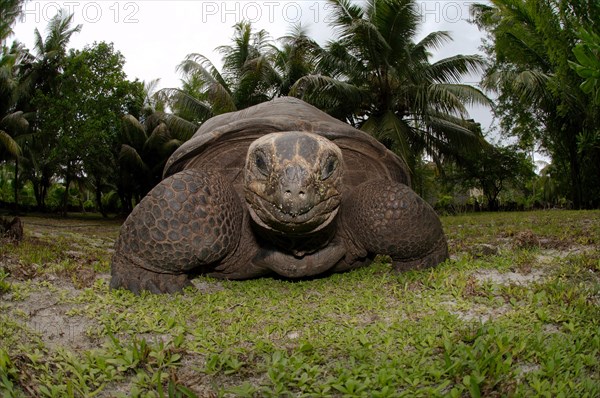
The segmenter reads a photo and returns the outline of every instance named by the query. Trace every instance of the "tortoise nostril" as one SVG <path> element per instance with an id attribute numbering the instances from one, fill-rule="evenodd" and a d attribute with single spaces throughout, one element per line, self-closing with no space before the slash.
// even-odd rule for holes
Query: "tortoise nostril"
<path id="1" fill-rule="evenodd" d="M 287 198 L 294 196 L 302 199 L 306 197 L 306 191 L 302 190 L 291 189 L 288 189 L 284 190 L 284 196 Z"/>

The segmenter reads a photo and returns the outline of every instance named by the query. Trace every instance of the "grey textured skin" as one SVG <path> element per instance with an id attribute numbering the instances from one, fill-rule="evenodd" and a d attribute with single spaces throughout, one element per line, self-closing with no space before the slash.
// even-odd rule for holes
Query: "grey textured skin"
<path id="1" fill-rule="evenodd" d="M 134 292 L 171 293 L 190 285 L 190 279 L 195 273 L 230 279 L 244 279 L 273 274 L 294 278 L 344 271 L 368 265 L 376 254 L 390 255 L 395 271 L 418 269 L 437 265 L 448 257 L 446 240 L 438 217 L 429 205 L 409 188 L 410 180 L 406 165 L 396 156 L 373 138 L 295 98 L 281 98 L 241 111 L 217 116 L 204 123 L 192 138 L 178 149 L 167 162 L 163 180 L 142 200 L 123 224 L 112 261 L 110 288 L 125 288 Z"/>

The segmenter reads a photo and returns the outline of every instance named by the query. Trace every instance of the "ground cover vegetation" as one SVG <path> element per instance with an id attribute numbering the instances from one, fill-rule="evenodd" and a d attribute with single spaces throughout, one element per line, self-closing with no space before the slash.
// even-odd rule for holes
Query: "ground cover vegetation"
<path id="1" fill-rule="evenodd" d="M 489 34 L 484 55 L 456 55 L 433 62 L 432 55 L 452 38 L 448 31 L 420 32 L 420 17 L 412 0 L 376 0 L 361 2 L 330 0 L 331 19 L 336 35 L 325 44 L 316 43 L 303 26 L 291 26 L 288 34 L 278 39 L 242 20 L 232 27 L 231 42 L 217 47 L 222 63 L 214 64 L 208 56 L 192 52 L 179 63 L 181 87 L 159 89 L 160 79 L 149 82 L 129 81 L 123 72 L 124 58 L 113 43 L 96 42 L 80 50 L 69 49 L 69 40 L 81 30 L 65 12 L 58 13 L 43 33 L 36 31 L 34 49 L 27 49 L 17 40 L 9 44 L 11 29 L 21 10 L 22 0 L 2 1 L 0 85 L 0 204 L 6 208 L 68 211 L 76 209 L 126 213 L 160 180 L 162 168 L 170 154 L 193 135 L 198 126 L 213 115 L 240 109 L 283 95 L 294 95 L 371 134 L 408 162 L 413 179 L 413 188 L 444 212 L 477 209 L 552 207 L 599 207 L 598 59 L 597 4 L 593 1 L 546 0 L 542 2 L 521 0 L 496 1 L 472 7 L 474 23 Z M 518 142 L 511 146 L 491 142 L 489 133 L 468 116 L 467 105 L 489 105 L 500 121 L 503 137 L 518 137 Z M 552 158 L 538 174 L 533 174 L 532 151 L 544 152 Z M 481 88 L 461 83 L 483 75 Z M 485 92 L 495 93 L 491 102 Z"/>
<path id="2" fill-rule="evenodd" d="M 394 274 L 384 257 L 370 267 L 311 280 L 295 281 L 268 278 L 246 281 L 222 281 L 199 276 L 182 295 L 134 295 L 128 291 L 108 290 L 109 260 L 120 223 L 95 216 L 60 218 L 24 217 L 25 237 L 21 243 L 0 245 L 0 395 L 7 397 L 221 397 L 315 396 L 346 397 L 429 397 L 560 396 L 597 397 L 600 393 L 600 211 L 549 211 L 477 214 L 442 217 L 452 258 L 435 269 Z"/>

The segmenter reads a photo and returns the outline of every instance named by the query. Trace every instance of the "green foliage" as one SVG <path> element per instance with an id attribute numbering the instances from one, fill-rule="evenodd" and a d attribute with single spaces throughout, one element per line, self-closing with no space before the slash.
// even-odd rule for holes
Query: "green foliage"
<path id="1" fill-rule="evenodd" d="M 4 40 L 12 34 L 12 27 L 21 13 L 22 6 L 25 1 L 23 0 L 3 0 L 0 4 L 0 14 L 2 15 L 2 19 L 0 21 L 0 43 L 3 43 Z"/>
<path id="2" fill-rule="evenodd" d="M 67 186 L 75 179 L 81 180 L 87 178 L 94 182 L 97 190 L 101 190 L 104 182 L 113 178 L 116 171 L 116 165 L 113 154 L 117 146 L 121 117 L 129 110 L 131 103 L 135 101 L 137 84 L 127 81 L 123 68 L 125 60 L 122 55 L 114 50 L 113 45 L 102 42 L 93 44 L 80 51 L 71 51 L 65 62 L 65 69 L 60 79 L 61 97 L 51 99 L 51 109 L 48 113 L 49 119 L 61 125 L 55 129 L 57 142 L 50 156 L 62 167 L 61 173 Z M 63 212 L 69 203 L 66 195 L 63 201 Z"/>
<path id="3" fill-rule="evenodd" d="M 212 116 L 245 108 L 268 100 L 273 98 L 277 77 L 268 57 L 270 41 L 268 33 L 264 30 L 254 31 L 250 23 L 243 21 L 234 25 L 234 32 L 230 45 L 219 46 L 215 50 L 222 54 L 223 67 L 221 72 L 205 55 L 194 53 L 188 54 L 176 69 L 184 75 L 183 89 L 167 89 L 162 92 L 168 96 L 177 114 L 191 116 L 201 122 Z"/>
<path id="4" fill-rule="evenodd" d="M 197 126 L 189 122 L 183 127 L 177 123 L 175 116 L 148 109 L 148 113 L 138 120 L 130 114 L 125 115 L 121 121 L 121 130 L 119 135 L 120 149 L 118 154 L 119 176 L 117 186 L 119 192 L 122 196 L 122 208 L 128 212 L 131 211 L 131 200 L 135 197 L 137 203 L 162 179 L 163 170 L 168 159 L 177 148 L 191 137 Z"/>
<path id="5" fill-rule="evenodd" d="M 503 147 L 490 145 L 479 151 L 463 152 L 460 164 L 460 170 L 456 178 L 466 187 L 479 187 L 487 199 L 488 209 L 492 211 L 498 210 L 498 198 L 502 191 L 506 189 L 509 184 L 523 189 L 534 176 L 533 165 L 527 155 L 514 146 Z"/>
<path id="6" fill-rule="evenodd" d="M 309 75 L 301 77 L 291 88 L 290 93 L 304 99 L 373 135 L 397 152 L 414 171 L 418 160 L 424 152 L 438 161 L 447 156 L 455 156 L 458 149 L 464 147 L 475 148 L 479 146 L 476 123 L 468 120 L 466 105 L 475 104 L 490 105 L 489 99 L 474 87 L 459 83 L 462 78 L 483 69 L 483 59 L 476 55 L 458 55 L 440 60 L 434 63 L 430 63 L 431 52 L 452 39 L 448 32 L 432 32 L 420 41 L 415 43 L 420 18 L 413 0 L 372 0 L 359 5 L 346 0 L 329 0 L 332 13 L 332 26 L 338 34 L 318 55 L 317 69 Z"/>
<path id="7" fill-rule="evenodd" d="M 585 79 L 581 85 L 582 91 L 592 95 L 596 104 L 600 106 L 600 35 L 592 31 L 581 29 L 579 33 L 580 41 L 572 50 L 578 62 L 569 61 L 569 63 L 579 76 Z"/>
<path id="8" fill-rule="evenodd" d="M 573 68 L 577 62 L 576 55 L 585 58 L 586 68 L 593 67 L 594 62 L 593 43 L 577 37 L 578 32 L 589 31 L 589 40 L 597 33 L 593 26 L 600 17 L 600 4 L 596 1 L 553 0 L 541 2 L 533 0 L 492 0 L 491 5 L 477 5 L 472 8 L 476 23 L 490 34 L 486 49 L 491 62 L 482 82 L 484 88 L 498 92 L 498 105 L 495 110 L 505 134 L 518 137 L 523 148 L 538 148 L 549 153 L 556 166 L 556 180 L 563 182 L 559 186 L 571 200 L 576 208 L 587 207 L 597 207 L 600 202 L 600 147 L 597 143 L 600 108 L 591 95 L 581 90 L 591 88 L 593 84 L 593 72 L 589 69 L 577 69 L 592 79 L 587 84 Z"/>
<path id="9" fill-rule="evenodd" d="M 0 296 L 10 291 L 10 283 L 6 281 L 6 279 L 9 275 L 4 269 L 0 269 Z"/>
<path id="10" fill-rule="evenodd" d="M 13 157 L 18 163 L 14 170 L 20 187 L 23 181 L 31 181 L 38 207 L 44 209 L 47 205 L 46 201 L 53 179 L 58 178 L 68 187 L 74 182 L 95 190 L 95 198 L 100 209 L 102 192 L 115 184 L 111 181 L 116 172 L 117 135 L 122 114 L 139 110 L 140 83 L 127 81 L 123 70 L 124 58 L 110 43 L 95 43 L 81 50 L 67 52 L 68 42 L 73 35 L 81 30 L 81 25 L 73 26 L 73 16 L 61 11 L 49 22 L 45 39 L 36 28 L 34 54 L 16 44 L 9 50 L 3 47 L 0 65 L 7 73 L 0 73 L 1 77 L 12 76 L 13 80 L 0 82 L 0 91 L 9 93 L 5 98 L 3 94 L 0 112 L 0 138 L 4 144 L 0 151 L 2 158 Z M 68 193 L 65 189 L 61 207 L 64 212 L 69 204 Z M 14 202 L 18 201 L 18 187 L 14 186 Z M 6 98 L 12 99 L 10 104 L 3 104 Z"/>

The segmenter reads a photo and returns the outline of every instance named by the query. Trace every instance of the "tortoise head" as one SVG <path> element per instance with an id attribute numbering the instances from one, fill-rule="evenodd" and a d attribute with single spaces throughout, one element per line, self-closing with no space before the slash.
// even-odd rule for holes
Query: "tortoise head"
<path id="1" fill-rule="evenodd" d="M 244 180 L 245 196 L 252 219 L 262 227 L 287 234 L 304 234 L 317 231 L 330 224 L 337 214 L 341 200 L 342 170 L 343 172 L 342 153 L 339 147 L 329 140 L 314 133 L 292 131 L 267 134 L 256 140 L 249 147 L 246 159 Z"/>

